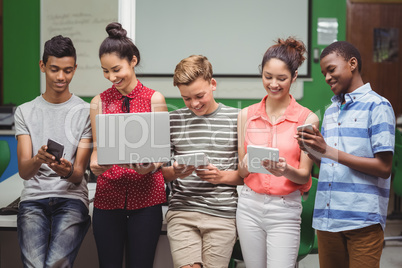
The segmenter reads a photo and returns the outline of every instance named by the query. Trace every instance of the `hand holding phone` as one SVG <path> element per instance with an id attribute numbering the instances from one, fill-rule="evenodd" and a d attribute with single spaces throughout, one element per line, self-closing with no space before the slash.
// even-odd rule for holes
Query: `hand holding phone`
<path id="1" fill-rule="evenodd" d="M 300 132 L 310 132 L 314 133 L 313 125 L 311 124 L 303 124 L 305 125 L 301 125 L 297 127 L 297 131 Z"/>
<path id="2" fill-rule="evenodd" d="M 60 164 L 61 163 L 60 160 L 63 156 L 64 149 L 64 145 L 55 141 L 51 139 L 48 139 L 46 152 L 47 152 L 55 156 L 56 161 Z"/>

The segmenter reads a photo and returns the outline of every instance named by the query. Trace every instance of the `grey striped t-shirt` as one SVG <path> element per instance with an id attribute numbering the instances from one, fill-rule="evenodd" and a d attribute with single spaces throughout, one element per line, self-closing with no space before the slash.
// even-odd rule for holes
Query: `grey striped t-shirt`
<path id="1" fill-rule="evenodd" d="M 210 114 L 203 116 L 197 116 L 186 107 L 170 113 L 170 124 L 172 151 L 173 156 L 200 152 L 204 152 L 208 157 L 211 163 L 221 170 L 236 170 L 238 161 L 237 148 L 237 117 L 239 109 L 219 104 L 217 110 Z M 173 210 L 190 211 L 194 211 L 216 216 L 228 218 L 235 218 L 235 214 L 237 205 L 237 196 L 236 186 L 224 185 L 215 185 L 202 180 L 194 174 L 182 179 L 177 179 L 172 182 L 172 190 L 169 205 L 169 209 Z"/>

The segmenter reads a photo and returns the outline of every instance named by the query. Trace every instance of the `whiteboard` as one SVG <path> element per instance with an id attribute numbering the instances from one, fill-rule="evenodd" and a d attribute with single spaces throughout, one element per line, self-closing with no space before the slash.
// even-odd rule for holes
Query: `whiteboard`
<path id="1" fill-rule="evenodd" d="M 133 32 L 136 44 L 141 53 L 141 62 L 136 72 L 141 76 L 168 76 L 173 74 L 176 65 L 180 60 L 193 54 L 201 54 L 207 56 L 213 66 L 215 76 L 259 76 L 259 66 L 266 49 L 278 39 L 293 36 L 303 41 L 309 47 L 309 22 L 310 0 L 205 0 L 201 1 L 191 0 L 136 0 L 135 28 Z M 305 63 L 299 68 L 299 77 L 310 77 L 308 58 Z"/>
<path id="2" fill-rule="evenodd" d="M 98 54 L 99 47 L 102 41 L 107 37 L 106 26 L 111 22 L 118 21 L 118 14 L 119 0 L 41 0 L 41 13 L 40 20 L 41 50 L 40 57 L 42 57 L 44 43 L 56 35 L 63 35 L 71 38 L 76 49 L 77 55 L 77 70 L 70 85 L 70 91 L 79 96 L 94 96 L 111 87 L 111 83 L 104 78 L 99 59 Z M 45 92 L 45 76 L 41 73 L 41 92 Z"/>
<path id="3" fill-rule="evenodd" d="M 172 77 L 175 66 L 181 59 L 193 54 L 204 54 L 212 63 L 215 77 L 222 77 L 218 82 L 218 88 L 214 95 L 219 98 L 259 98 L 265 95 L 258 69 L 265 51 L 279 37 L 285 38 L 291 35 L 302 40 L 309 48 L 310 42 L 309 20 L 312 0 L 206 0 L 200 1 L 188 0 L 41 0 L 41 56 L 43 55 L 43 43 L 55 35 L 61 34 L 71 38 L 77 50 L 77 61 L 78 67 L 69 90 L 79 96 L 95 96 L 112 85 L 103 76 L 98 56 L 99 45 L 107 35 L 105 28 L 107 24 L 113 21 L 120 21 L 141 52 L 141 63 L 136 68 L 137 76 L 149 87 L 159 91 L 167 97 L 180 97 L 177 90 L 172 84 Z M 308 56 L 305 63 L 299 70 L 299 77 L 310 79 L 310 65 Z M 299 84 L 294 86 L 293 95 L 298 99 L 303 97 L 303 80 L 299 79 Z M 41 80 L 41 91 L 45 90 L 45 79 L 42 73 Z M 253 37 L 262 37 L 263 40 L 254 41 Z M 198 27 L 193 22 L 202 23 Z"/>

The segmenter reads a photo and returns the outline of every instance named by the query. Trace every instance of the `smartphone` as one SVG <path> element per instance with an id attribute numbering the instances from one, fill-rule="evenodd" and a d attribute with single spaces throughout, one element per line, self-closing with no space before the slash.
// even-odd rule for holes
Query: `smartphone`
<path id="1" fill-rule="evenodd" d="M 305 125 L 301 125 L 297 127 L 297 131 L 300 132 L 313 132 L 314 134 L 314 130 L 312 124 L 303 124 Z M 306 131 L 307 130 L 309 131 Z"/>
<path id="2" fill-rule="evenodd" d="M 175 156 L 175 159 L 178 164 L 189 165 L 195 166 L 196 167 L 201 166 L 205 166 L 209 164 L 209 161 L 207 155 L 204 153 L 193 153 L 195 154 L 191 154 L 179 155 Z"/>
<path id="3" fill-rule="evenodd" d="M 57 162 L 60 164 L 60 158 L 62 158 L 64 151 L 64 145 L 54 140 L 50 139 L 48 139 L 47 146 L 47 152 L 55 156 Z"/>
<path id="4" fill-rule="evenodd" d="M 258 173 L 271 174 L 268 170 L 264 168 L 261 164 L 262 161 L 267 159 L 273 161 L 278 162 L 279 160 L 279 149 L 270 147 L 265 147 L 252 145 L 248 145 L 247 148 L 247 152 L 248 156 L 247 160 L 248 170 L 250 172 Z"/>

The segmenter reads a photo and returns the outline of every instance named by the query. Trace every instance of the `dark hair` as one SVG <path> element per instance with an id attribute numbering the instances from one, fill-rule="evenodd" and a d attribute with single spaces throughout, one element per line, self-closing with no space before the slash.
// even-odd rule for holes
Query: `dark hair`
<path id="1" fill-rule="evenodd" d="M 292 37 L 290 37 L 285 40 L 279 38 L 276 43 L 276 44 L 268 48 L 263 57 L 261 68 L 261 72 L 266 62 L 273 58 L 279 59 L 284 62 L 287 66 L 291 74 L 292 78 L 295 76 L 295 73 L 298 68 L 304 62 L 305 58 L 303 55 L 306 51 L 306 48 L 303 42 L 295 39 Z"/>
<path id="2" fill-rule="evenodd" d="M 74 62 L 76 62 L 76 52 L 75 48 L 71 39 L 67 37 L 63 37 L 62 35 L 58 35 L 45 42 L 43 55 L 42 60 L 45 65 L 47 63 L 49 56 L 53 56 L 58 58 L 67 57 L 72 57 L 74 58 Z"/>
<path id="3" fill-rule="evenodd" d="M 121 24 L 117 22 L 112 22 L 106 26 L 106 31 L 109 36 L 105 38 L 101 45 L 99 49 L 99 59 L 104 54 L 115 53 L 122 59 L 126 59 L 130 63 L 134 56 L 138 57 L 137 58 L 137 66 L 140 61 L 140 54 L 138 48 L 134 44 L 131 39 L 127 37 L 127 30 L 123 29 Z"/>
<path id="4" fill-rule="evenodd" d="M 356 57 L 358 64 L 358 69 L 359 73 L 361 72 L 362 64 L 361 56 L 357 48 L 350 43 L 345 41 L 338 41 L 331 44 L 325 48 L 322 52 L 320 56 L 320 60 L 322 59 L 326 56 L 332 53 L 336 53 L 337 54 L 345 59 L 345 61 L 349 61 L 352 57 Z"/>

